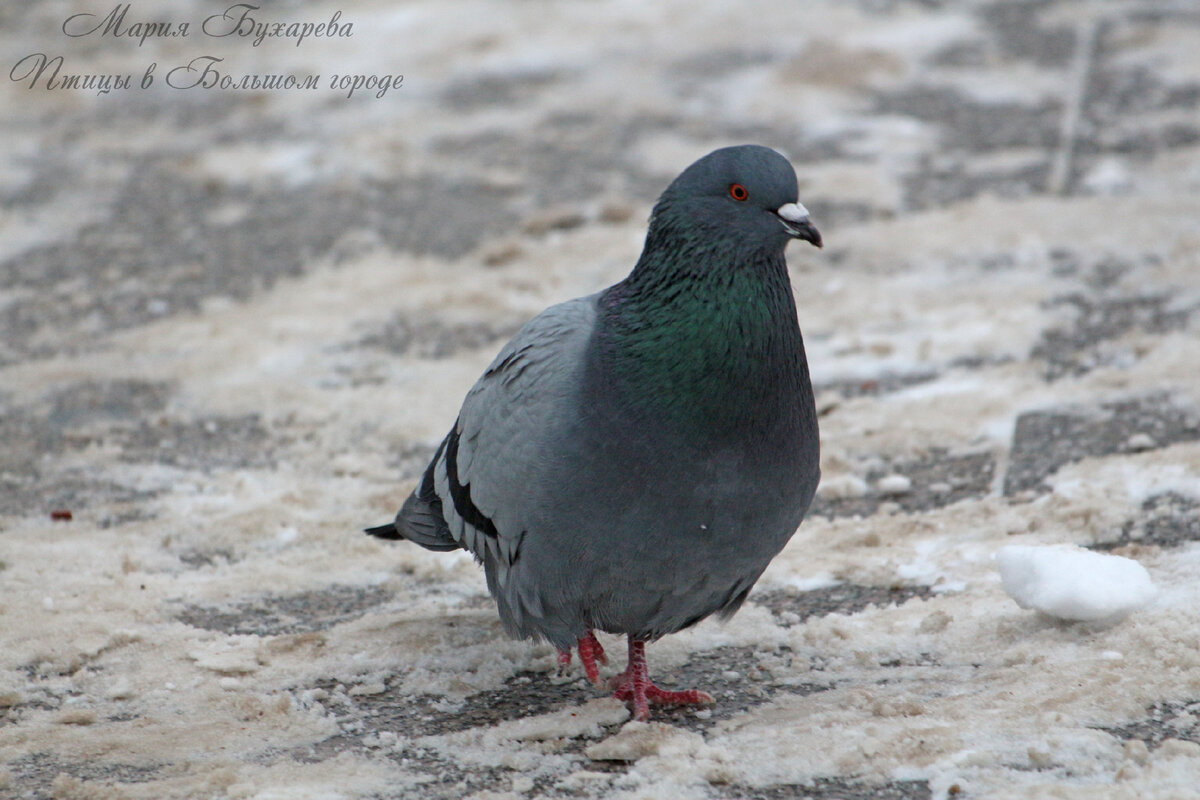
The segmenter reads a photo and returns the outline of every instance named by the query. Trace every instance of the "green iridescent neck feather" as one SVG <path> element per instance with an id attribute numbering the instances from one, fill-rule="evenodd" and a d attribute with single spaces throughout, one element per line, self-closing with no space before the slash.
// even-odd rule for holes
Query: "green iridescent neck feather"
<path id="1" fill-rule="evenodd" d="M 743 429 L 760 419 L 777 418 L 777 408 L 798 398 L 809 380 L 783 250 L 737 252 L 737 241 L 676 233 L 653 228 L 641 260 L 627 279 L 601 295 L 597 348 L 600 377 L 614 390 L 625 408 L 638 414 L 674 421 L 686 427 Z"/>

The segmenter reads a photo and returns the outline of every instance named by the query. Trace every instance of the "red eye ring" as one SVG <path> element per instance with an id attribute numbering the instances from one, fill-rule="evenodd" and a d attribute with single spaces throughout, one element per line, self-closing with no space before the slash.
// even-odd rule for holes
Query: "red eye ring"
<path id="1" fill-rule="evenodd" d="M 749 197 L 749 192 L 741 183 L 734 183 L 729 188 L 729 195 L 734 199 L 740 202 L 745 202 Z"/>

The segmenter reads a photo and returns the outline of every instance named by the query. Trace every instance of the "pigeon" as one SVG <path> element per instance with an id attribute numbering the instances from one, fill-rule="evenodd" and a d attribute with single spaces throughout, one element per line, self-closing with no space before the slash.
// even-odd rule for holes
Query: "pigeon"
<path id="1" fill-rule="evenodd" d="M 465 398 L 457 419 L 393 522 L 365 531 L 383 539 L 404 539 L 434 551 L 468 550 L 481 564 L 505 630 L 516 637 L 547 640 L 566 669 L 576 648 L 588 679 L 600 686 L 599 665 L 608 662 L 595 630 L 628 637 L 628 664 L 608 685 L 640 721 L 650 719 L 650 705 L 683 706 L 715 702 L 704 690 L 664 690 L 650 681 L 644 645 L 715 614 L 727 619 L 741 607 L 754 584 L 799 527 L 820 481 L 818 425 L 808 367 L 785 257 L 786 244 L 796 238 L 821 248 L 822 238 L 799 198 L 796 174 L 785 156 L 765 146 L 745 145 L 718 149 L 690 165 L 667 187 L 653 208 L 642 254 L 627 278 L 597 293 L 552 306 L 530 321 L 504 346 Z"/>

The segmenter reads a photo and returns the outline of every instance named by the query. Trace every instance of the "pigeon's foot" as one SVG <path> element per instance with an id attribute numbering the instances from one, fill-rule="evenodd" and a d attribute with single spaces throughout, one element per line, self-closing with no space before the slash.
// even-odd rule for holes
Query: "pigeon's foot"
<path id="1" fill-rule="evenodd" d="M 632 701 L 633 709 L 633 719 L 646 722 L 650 717 L 649 704 L 668 706 L 689 705 L 705 705 L 715 703 L 714 698 L 706 692 L 698 690 L 673 691 L 661 689 L 650 681 L 645 653 L 645 642 L 629 638 L 629 661 L 626 670 L 610 680 L 610 688 L 614 689 L 616 698 L 623 701 Z"/>
<path id="2" fill-rule="evenodd" d="M 595 636 L 594 632 L 589 631 L 586 636 L 577 639 L 577 645 L 582 663 L 589 681 L 594 685 L 601 686 L 598 663 L 608 664 L 607 656 L 602 646 Z M 572 653 L 570 649 L 558 651 L 559 674 L 565 673 L 572 660 Z"/>
<path id="3" fill-rule="evenodd" d="M 607 665 L 608 661 L 607 656 L 602 646 L 595 636 L 594 632 L 589 631 L 586 636 L 578 640 L 578 648 L 580 656 L 580 660 L 584 666 L 589 681 L 594 685 L 598 686 L 602 685 L 599 674 L 599 669 L 597 662 Z"/>

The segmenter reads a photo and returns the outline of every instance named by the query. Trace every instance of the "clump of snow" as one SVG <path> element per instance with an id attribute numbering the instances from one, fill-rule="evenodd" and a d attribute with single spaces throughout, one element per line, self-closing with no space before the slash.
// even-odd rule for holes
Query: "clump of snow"
<path id="1" fill-rule="evenodd" d="M 495 730 L 498 734 L 517 741 L 545 741 L 557 739 L 588 738 L 592 739 L 600 737 L 605 727 L 623 722 L 631 716 L 624 703 L 612 697 L 604 697 L 549 713 L 512 720 L 496 726 Z"/>
<path id="2" fill-rule="evenodd" d="M 878 784 L 927 780 L 931 797 L 1194 798 L 1200 746 L 1177 737 L 1154 747 L 1110 734 L 1147 720 L 1162 735 L 1189 736 L 1185 712 L 1169 723 L 1152 710 L 1196 697 L 1200 670 L 1200 547 L 1133 545 L 1160 589 L 1152 615 L 1100 631 L 1041 627 L 995 590 L 994 554 L 1007 542 L 1049 543 L 1064 528 L 1082 541 L 1111 541 L 1124 526 L 1186 525 L 1200 490 L 1200 441 L 1187 440 L 1200 398 L 1193 343 L 1200 320 L 1200 162 L 1192 145 L 1074 164 L 1081 192 L 1016 193 L 1039 156 L 1025 146 L 944 146 L 948 129 L 925 113 L 942 102 L 1035 114 L 1063 94 L 1063 74 L 1022 57 L 930 63 L 949 48 L 989 49 L 1010 29 L 972 10 L 886 4 L 726 4 L 724 14 L 691 14 L 697 3 L 588 4 L 580 26 L 578 4 L 454 5 L 420 2 L 354 9 L 355 37 L 272 50 L 231 43 L 221 72 L 417 70 L 411 86 L 380 101 L 315 93 L 207 93 L 205 120 L 164 94 L 28 91 L 0 96 L 0 125 L 18 157 L 0 161 L 0 185 L 29 202 L 0 219 L 2 255 L 144 238 L 150 259 L 166 244 L 159 214 L 121 215 L 113 204 L 177 179 L 179 192 L 212 194 L 196 230 L 228 234 L 230 259 L 247 256 L 241 230 L 296 246 L 295 272 L 242 291 L 197 292 L 189 279 L 156 286 L 118 264 L 93 287 L 44 257 L 0 289 L 0 303 L 41 319 L 32 351 L 0 336 L 0 407 L 36 433 L 7 442 L 6 479 L 33 476 L 82 499 L 70 524 L 49 519 L 40 504 L 1 515 L 0 796 L 272 798 L 571 794 L 592 799 L 790 794 L 819 780 Z M 505 332 L 557 301 L 593 292 L 624 277 L 640 252 L 652 195 L 692 160 L 729 139 L 699 122 L 737 117 L 760 143 L 794 148 L 806 203 L 825 206 L 826 252 L 791 245 L 789 261 L 821 412 L 824 499 L 873 498 L 807 518 L 734 620 L 706 622 L 652 646 L 651 673 L 666 685 L 694 685 L 720 694 L 700 733 L 676 714 L 628 725 L 625 705 L 583 684 L 577 668 L 530 707 L 521 703 L 556 666 L 553 647 L 506 639 L 473 558 L 378 542 L 357 531 L 393 516 Z M 418 227 L 445 202 L 470 220 L 470 187 L 481 184 L 526 224 L 486 230 L 461 258 L 408 244 L 357 200 L 419 175 L 437 190 L 400 203 Z M 62 3 L 0 27 L 0 42 L 64 55 L 77 73 L 130 72 L 199 55 L 194 39 L 78 48 L 62 36 Z M 1194 25 L 1134 19 L 1094 57 L 1104 71 L 1140 70 L 1166 86 L 1194 80 Z M 1068 457 L 1026 501 L 1004 494 L 1021 417 L 1091 409 L 1103 442 L 1047 442 L 1048 455 Z M 223 418 L 261 420 L 264 459 L 181 459 L 182 439 L 161 459 L 120 444 L 161 419 L 198 423 L 214 444 L 230 437 Z M 111 382 L 161 385 L 162 410 L 57 433 L 46 417 Z M 454 337 L 446 354 L 362 344 L 399 317 L 421 342 L 463 325 L 497 333 L 493 346 Z M 1167 102 L 1160 113 L 1102 119 L 1154 142 L 1190 112 Z M 90 289 L 103 292 L 85 327 L 61 326 L 39 313 Z M 1093 13 L 1060 0 L 1040 6 L 1028 30 L 1071 29 Z M 987 448 L 993 484 L 960 483 L 951 459 Z M 883 587 L 932 589 L 856 611 L 854 598 Z M 1088 363 L 1080 375 L 1045 381 L 1046 353 Z M 1174 406 L 1118 419 L 1112 405 L 1166 395 Z M 331 192 L 348 217 L 295 228 Z M 601 632 L 612 659 L 605 676 L 622 669 L 622 643 Z M 81 128 L 70 155 L 40 145 Z M 545 187 L 543 170 L 563 159 L 563 186 Z M 800 62 L 823 50 L 850 69 Z M 1138 225 L 1096 225 L 1114 209 Z M 596 192 L 555 207 L 577 183 Z M 46 445 L 32 462 L 19 450 L 29 442 Z M 156 158 L 184 143 L 188 158 Z"/>
<path id="3" fill-rule="evenodd" d="M 1126 447 L 1132 451 L 1144 451 L 1153 449 L 1159 445 L 1153 438 L 1144 433 L 1136 433 L 1129 437 L 1126 443 Z"/>
<path id="4" fill-rule="evenodd" d="M 1146 569 L 1138 562 L 1128 558 L 1094 552 L 1071 546 L 1037 546 L 1011 545 L 1003 548 L 996 557 L 1004 589 L 1022 608 L 1034 609 L 1063 620 L 1116 622 L 1148 604 L 1155 598 L 1157 591 Z"/>
<path id="5" fill-rule="evenodd" d="M 906 494 L 912 490 L 912 482 L 910 478 L 904 475 L 898 474 L 890 474 L 881 478 L 877 482 L 877 487 L 880 492 L 886 495 L 896 496 Z"/>
<path id="6" fill-rule="evenodd" d="M 691 755 L 703 745 L 703 738 L 698 734 L 659 722 L 635 722 L 626 723 L 615 735 L 586 748 L 585 754 L 594 761 L 636 761 L 644 757 L 675 752 Z"/>
<path id="7" fill-rule="evenodd" d="M 851 474 L 844 474 L 830 476 L 822 480 L 818 488 L 818 494 L 826 498 L 839 499 L 861 497 L 868 493 L 869 487 L 865 480 L 859 476 Z"/>
<path id="8" fill-rule="evenodd" d="M 1083 186 L 1091 193 L 1101 195 L 1111 195 L 1128 193 L 1133 187 L 1133 179 L 1127 166 L 1116 158 L 1108 158 L 1100 161 L 1083 177 Z"/>

